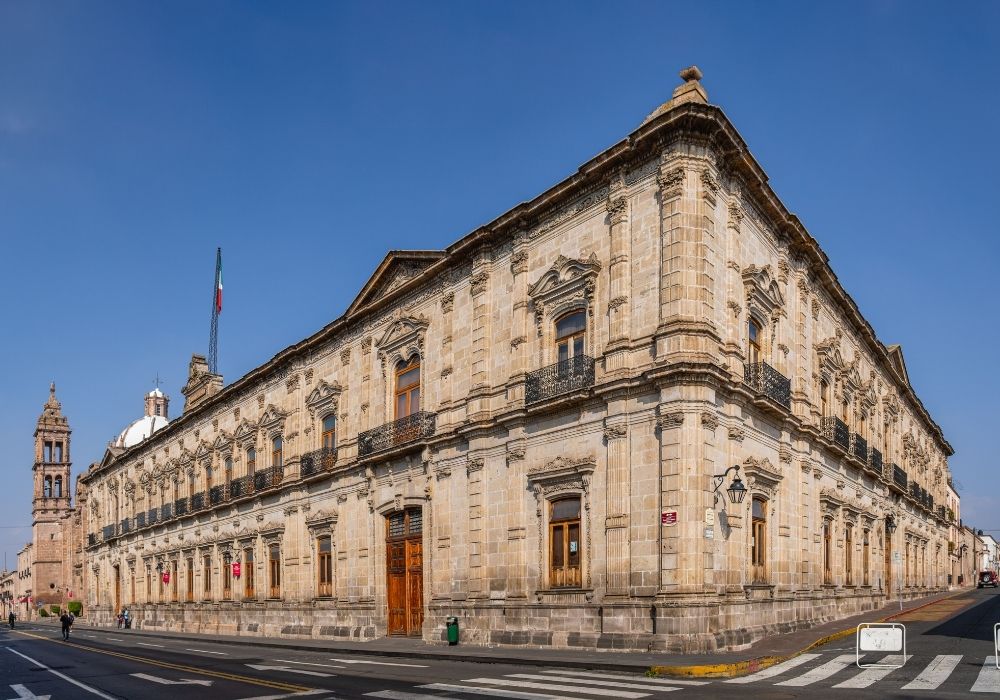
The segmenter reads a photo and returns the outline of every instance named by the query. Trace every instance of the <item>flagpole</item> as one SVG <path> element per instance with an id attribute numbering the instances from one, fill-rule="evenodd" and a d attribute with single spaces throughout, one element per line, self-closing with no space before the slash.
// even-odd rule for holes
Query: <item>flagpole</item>
<path id="1" fill-rule="evenodd" d="M 209 371 L 213 374 L 218 374 L 218 320 L 221 303 L 221 247 L 218 247 L 215 271 L 213 283 L 211 323 L 208 361 Z"/>

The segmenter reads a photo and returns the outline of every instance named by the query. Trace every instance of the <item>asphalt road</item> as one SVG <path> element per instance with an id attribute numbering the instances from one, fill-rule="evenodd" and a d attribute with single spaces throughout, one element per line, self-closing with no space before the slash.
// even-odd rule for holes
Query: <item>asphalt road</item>
<path id="1" fill-rule="evenodd" d="M 25 625 L 0 631 L 0 699 L 134 698 L 144 700 L 225 700 L 303 697 L 328 698 L 379 698 L 385 700 L 425 700 L 430 697 L 588 700 L 658 698 L 669 692 L 671 700 L 740 697 L 750 692 L 757 698 L 929 698 L 945 700 L 983 693 L 1000 695 L 1000 671 L 993 662 L 993 624 L 1000 621 L 1000 591 L 975 591 L 909 614 L 902 621 L 907 631 L 907 657 L 900 668 L 862 670 L 857 667 L 853 637 L 835 642 L 778 666 L 741 679 L 686 681 L 613 672 L 328 653 L 255 647 L 235 643 L 199 642 L 161 637 L 130 637 L 128 630 L 77 629 L 69 643 L 62 642 L 58 630 L 48 625 Z M 889 654 L 867 654 L 861 663 L 884 661 Z"/>

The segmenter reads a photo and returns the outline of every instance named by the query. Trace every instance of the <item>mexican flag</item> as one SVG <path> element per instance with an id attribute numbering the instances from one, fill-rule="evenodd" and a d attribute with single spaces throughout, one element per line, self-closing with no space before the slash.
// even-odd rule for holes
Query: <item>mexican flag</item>
<path id="1" fill-rule="evenodd" d="M 217 313 L 220 313 L 222 309 L 223 293 L 222 265 L 221 256 L 221 248 L 217 248 L 217 255 L 216 276 L 215 295 L 215 308 Z"/>

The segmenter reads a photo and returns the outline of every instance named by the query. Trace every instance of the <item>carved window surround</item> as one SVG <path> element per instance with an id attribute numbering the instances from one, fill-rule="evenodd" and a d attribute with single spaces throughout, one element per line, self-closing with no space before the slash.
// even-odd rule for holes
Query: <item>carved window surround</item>
<path id="1" fill-rule="evenodd" d="M 759 326 L 769 330 L 765 333 L 763 355 L 773 362 L 773 351 L 775 347 L 777 321 L 784 312 L 785 299 L 769 265 L 759 268 L 754 265 L 750 265 L 742 271 L 747 311 L 747 317 L 755 319 Z"/>
<path id="2" fill-rule="evenodd" d="M 425 317 L 405 316 L 397 314 L 393 321 L 375 344 L 384 382 L 384 394 L 385 420 L 392 420 L 394 415 L 393 396 L 393 369 L 400 363 L 408 363 L 415 355 L 421 360 L 421 406 L 425 405 L 429 397 L 425 394 L 426 383 L 423 376 L 427 368 L 423 366 L 425 337 L 429 322 Z"/>
<path id="3" fill-rule="evenodd" d="M 258 422 L 259 429 L 270 435 L 278 435 L 284 432 L 285 423 L 288 413 L 272 405 L 269 405 Z"/>
<path id="4" fill-rule="evenodd" d="M 587 313 L 586 354 L 594 356 L 593 308 L 597 277 L 602 265 L 594 253 L 586 260 L 568 258 L 560 255 L 549 270 L 528 288 L 528 295 L 534 309 L 537 335 L 541 339 L 539 365 L 543 366 L 553 363 L 555 320 L 571 311 L 583 310 Z"/>
<path id="5" fill-rule="evenodd" d="M 538 530 L 538 570 L 541 578 L 547 569 L 545 559 L 548 548 L 547 536 L 549 511 L 545 504 L 562 496 L 580 496 L 582 515 L 581 521 L 582 527 L 581 539 L 585 542 L 581 559 L 583 589 L 592 588 L 592 579 L 590 562 L 592 555 L 590 486 L 593 474 L 596 468 L 596 460 L 592 457 L 570 459 L 559 457 L 546 464 L 534 467 L 529 470 L 527 476 L 528 483 L 536 499 L 536 515 Z M 539 584 L 546 585 L 542 579 Z"/>
<path id="6" fill-rule="evenodd" d="M 772 464 L 766 457 L 760 458 L 749 457 L 744 462 L 742 466 L 743 471 L 747 478 L 747 488 L 752 492 L 757 492 L 765 495 L 773 506 L 777 498 L 779 485 L 784 477 L 780 467 Z M 745 500 L 749 502 L 750 498 Z"/>

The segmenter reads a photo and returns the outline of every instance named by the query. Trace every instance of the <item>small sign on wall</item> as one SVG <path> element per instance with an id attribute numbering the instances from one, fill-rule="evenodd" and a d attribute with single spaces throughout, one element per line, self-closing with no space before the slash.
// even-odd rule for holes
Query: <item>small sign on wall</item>
<path id="1" fill-rule="evenodd" d="M 661 512 L 661 524 L 671 526 L 677 524 L 678 514 L 676 510 L 666 510 Z"/>

